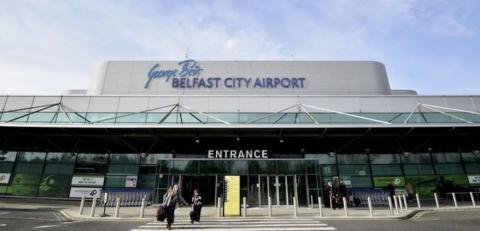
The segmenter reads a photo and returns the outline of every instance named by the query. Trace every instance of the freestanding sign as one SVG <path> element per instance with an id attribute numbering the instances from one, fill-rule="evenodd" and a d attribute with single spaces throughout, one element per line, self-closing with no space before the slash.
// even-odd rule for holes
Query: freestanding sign
<path id="1" fill-rule="evenodd" d="M 224 216 L 240 216 L 240 176 L 225 176 L 225 185 L 224 206 Z"/>

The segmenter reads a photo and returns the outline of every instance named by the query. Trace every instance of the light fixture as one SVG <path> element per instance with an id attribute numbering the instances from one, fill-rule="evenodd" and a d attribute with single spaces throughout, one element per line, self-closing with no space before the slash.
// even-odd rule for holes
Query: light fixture
<path id="1" fill-rule="evenodd" d="M 240 137 L 238 135 L 236 138 L 237 143 L 238 142 L 240 141 Z"/>
<path id="2" fill-rule="evenodd" d="M 281 137 L 279 141 L 281 143 L 283 143 L 284 141 Z"/>
<path id="3" fill-rule="evenodd" d="M 365 153 L 369 154 L 370 152 L 370 148 L 366 148 L 365 151 Z"/>
<path id="4" fill-rule="evenodd" d="M 404 152 L 401 154 L 405 157 L 411 154 L 411 152 Z"/>
<path id="5" fill-rule="evenodd" d="M 337 152 L 332 152 L 334 151 L 328 153 L 329 157 L 335 157 L 336 153 Z"/>
<path id="6" fill-rule="evenodd" d="M 196 143 L 200 143 L 200 141 L 198 137 L 195 139 L 195 141 Z"/>
<path id="7" fill-rule="evenodd" d="M 433 150 L 434 149 L 430 147 L 426 150 L 429 150 L 427 151 L 431 153 Z"/>

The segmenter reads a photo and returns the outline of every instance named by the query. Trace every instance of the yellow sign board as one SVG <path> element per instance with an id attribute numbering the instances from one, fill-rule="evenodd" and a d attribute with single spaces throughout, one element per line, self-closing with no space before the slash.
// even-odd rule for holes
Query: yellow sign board
<path id="1" fill-rule="evenodd" d="M 225 176 L 225 191 L 224 212 L 224 216 L 240 216 L 240 176 Z"/>

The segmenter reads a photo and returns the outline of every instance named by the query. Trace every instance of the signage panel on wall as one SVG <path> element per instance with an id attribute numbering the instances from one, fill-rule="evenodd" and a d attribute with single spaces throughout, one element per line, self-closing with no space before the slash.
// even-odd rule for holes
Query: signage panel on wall
<path id="1" fill-rule="evenodd" d="M 469 175 L 468 178 L 469 183 L 472 185 L 480 185 L 480 175 Z"/>
<path id="2" fill-rule="evenodd" d="M 304 88 L 306 80 L 306 77 L 286 76 L 272 76 L 258 77 L 240 76 L 236 77 L 228 76 L 221 77 L 215 76 L 202 76 L 203 69 L 197 61 L 190 59 L 178 62 L 178 68 L 168 69 L 163 68 L 161 64 L 156 64 L 151 67 L 147 74 L 147 79 L 144 88 L 148 89 L 153 79 L 164 79 L 164 84 L 170 84 L 172 88 L 178 88 L 183 89 L 187 88 L 208 89 L 216 88 L 231 89 L 256 88 L 258 89 L 273 88 Z"/>
<path id="3" fill-rule="evenodd" d="M 76 187 L 72 187 L 70 191 L 70 193 L 69 197 L 74 198 L 80 198 L 83 196 L 86 198 L 90 198 L 99 197 L 101 193 L 102 188 L 90 188 Z"/>
<path id="4" fill-rule="evenodd" d="M 268 150 L 263 149 L 263 150 L 259 149 L 237 150 L 221 149 L 217 150 L 212 149 L 208 150 L 207 155 L 209 159 L 267 159 L 269 158 L 268 154 Z"/>
<path id="5" fill-rule="evenodd" d="M 225 189 L 224 210 L 224 216 L 240 216 L 240 176 L 225 176 Z"/>
<path id="6" fill-rule="evenodd" d="M 72 177 L 71 185 L 74 186 L 103 186 L 104 182 L 104 177 L 102 176 L 96 176 L 80 175 L 76 175 Z"/>
<path id="7" fill-rule="evenodd" d="M 137 181 L 138 177 L 136 176 L 126 176 L 125 181 L 125 187 L 130 188 L 135 188 L 137 185 Z"/>
<path id="8" fill-rule="evenodd" d="M 0 184 L 8 184 L 9 182 L 9 181 L 11 174 L 9 173 L 0 173 Z"/>

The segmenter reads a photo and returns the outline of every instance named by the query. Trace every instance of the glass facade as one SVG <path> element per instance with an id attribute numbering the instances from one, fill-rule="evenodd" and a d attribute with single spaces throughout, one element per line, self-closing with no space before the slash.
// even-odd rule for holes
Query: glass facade
<path id="1" fill-rule="evenodd" d="M 309 115 L 305 113 L 292 113 L 294 112 L 272 114 L 259 112 L 255 113 L 249 112 L 225 112 L 219 113 L 213 112 L 205 114 L 201 114 L 196 112 L 173 112 L 169 113 L 161 112 L 95 112 L 59 112 L 39 112 L 30 114 L 22 112 L 4 112 L 0 114 L 0 122 L 37 123 L 89 123 L 110 124 L 114 123 L 118 124 L 133 123 L 133 124 L 144 123 L 150 124 L 155 123 L 172 123 L 176 124 L 181 123 L 194 124 L 222 123 L 218 119 L 234 124 L 243 124 L 247 123 L 264 124 L 311 124 L 316 122 L 320 123 L 337 124 L 362 123 L 360 124 L 376 123 L 369 120 L 335 113 L 328 113 L 310 112 Z M 480 116 L 469 113 L 457 112 L 449 116 L 436 112 L 415 112 L 409 118 L 410 112 L 396 113 L 359 113 L 353 112 L 349 114 L 387 122 L 395 124 L 399 124 L 404 123 L 408 118 L 408 123 L 465 123 L 465 120 L 475 123 L 480 123 Z"/>
<path id="2" fill-rule="evenodd" d="M 177 182 L 180 178 L 191 179 L 204 176 L 209 180 L 226 175 L 241 175 L 243 180 L 248 180 L 243 190 L 247 193 L 251 193 L 250 184 L 260 181 L 270 182 L 272 188 L 280 176 L 282 181 L 293 181 L 290 176 L 300 176 L 298 182 L 308 189 L 309 193 L 319 195 L 322 191 L 324 186 L 336 176 L 348 181 L 347 188 L 384 188 L 389 181 L 396 178 L 400 179 L 395 186 L 402 188 L 408 183 L 412 183 L 422 196 L 427 196 L 431 194 L 436 181 L 441 177 L 448 180 L 461 187 L 472 187 L 478 185 L 469 185 L 467 175 L 480 175 L 480 154 L 475 152 L 457 153 L 376 154 L 305 154 L 303 159 L 224 160 L 198 159 L 175 159 L 173 154 L 106 154 L 43 152 L 14 152 L 10 151 L 1 153 L 0 164 L 0 174 L 10 174 L 10 180 L 0 185 L 0 193 L 21 196 L 60 197 L 68 197 L 71 185 L 72 177 L 76 175 L 86 175 L 99 176 L 105 179 L 102 188 L 125 188 L 125 177 L 130 176 L 138 176 L 137 188 L 157 190 L 165 190 L 170 183 Z"/>

